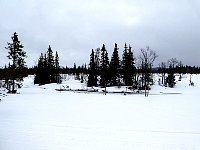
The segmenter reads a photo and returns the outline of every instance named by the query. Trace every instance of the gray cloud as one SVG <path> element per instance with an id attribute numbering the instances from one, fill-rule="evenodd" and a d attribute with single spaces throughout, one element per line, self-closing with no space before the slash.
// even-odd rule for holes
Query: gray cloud
<path id="1" fill-rule="evenodd" d="M 83 63 L 88 63 L 91 50 L 93 48 L 101 47 L 104 42 L 111 56 L 115 41 L 119 44 L 121 53 L 125 42 L 132 45 L 137 56 L 140 52 L 140 48 L 146 47 L 148 45 L 158 53 L 159 57 L 156 62 L 165 61 L 174 56 L 185 64 L 194 65 L 200 65 L 199 58 L 200 54 L 199 46 L 200 32 L 199 28 L 200 22 L 200 2 L 197 0 L 162 0 L 122 0 L 78 0 L 74 1 L 70 0 L 28 0 L 13 0 L 10 2 L 7 0 L 0 0 L 1 7 L 0 11 L 1 15 L 0 36 L 0 47 L 1 53 L 0 66 L 4 66 L 7 62 L 5 46 L 10 41 L 10 37 L 14 31 L 18 32 L 20 40 L 24 45 L 28 55 L 27 64 L 31 66 L 35 64 L 41 52 L 45 52 L 50 44 L 55 51 L 57 50 L 60 55 L 61 65 L 67 65 L 71 66 L 75 62 L 80 65 Z"/>

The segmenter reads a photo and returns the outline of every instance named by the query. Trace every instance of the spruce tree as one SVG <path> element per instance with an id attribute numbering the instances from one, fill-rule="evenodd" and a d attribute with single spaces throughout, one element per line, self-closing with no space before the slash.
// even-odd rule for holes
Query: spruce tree
<path id="1" fill-rule="evenodd" d="M 44 57 L 42 52 L 38 60 L 38 64 L 36 68 L 36 74 L 34 80 L 34 84 L 45 84 L 44 69 L 45 69 L 44 66 Z"/>
<path id="2" fill-rule="evenodd" d="M 133 84 L 133 78 L 136 70 L 134 64 L 134 59 L 132 50 L 130 45 L 129 48 L 127 46 L 125 42 L 125 45 L 122 58 L 122 69 L 124 84 L 127 86 L 132 86 Z"/>
<path id="3" fill-rule="evenodd" d="M 136 70 L 134 57 L 133 54 L 132 48 L 129 44 L 128 55 L 128 65 L 127 63 L 128 67 L 129 77 L 129 82 L 128 80 L 129 84 L 130 85 L 132 86 L 133 84 L 133 80 L 135 73 L 136 75 Z"/>
<path id="4" fill-rule="evenodd" d="M 59 71 L 60 70 L 59 61 L 59 57 L 57 52 L 56 50 L 55 59 L 55 75 L 56 81 L 57 83 L 61 83 Z"/>
<path id="5" fill-rule="evenodd" d="M 56 74 L 55 71 L 55 64 L 54 59 L 53 52 L 50 45 L 49 46 L 49 47 L 47 51 L 47 66 L 49 74 L 48 79 L 50 84 L 51 83 L 55 83 L 56 82 L 55 75 Z"/>
<path id="6" fill-rule="evenodd" d="M 169 87 L 173 88 L 175 86 L 176 82 L 175 81 L 175 77 L 172 65 L 170 65 L 168 71 L 168 75 L 166 79 L 166 85 L 167 83 Z"/>
<path id="7" fill-rule="evenodd" d="M 95 58 L 93 48 L 90 56 L 89 72 L 89 73 L 87 86 L 90 87 L 98 85 L 97 84 L 97 73 L 95 61 Z"/>
<path id="8" fill-rule="evenodd" d="M 127 68 L 128 64 L 128 48 L 125 42 L 125 45 L 122 57 L 122 74 L 123 80 L 125 85 L 128 85 L 128 73 L 129 75 L 128 66 Z"/>
<path id="9" fill-rule="evenodd" d="M 110 80 L 111 80 L 110 82 L 112 86 L 118 86 L 119 84 L 119 77 L 120 73 L 119 75 L 120 63 L 118 51 L 119 47 L 118 49 L 117 44 L 115 44 L 115 47 L 111 58 L 109 72 Z"/>
<path id="10" fill-rule="evenodd" d="M 59 67 L 59 57 L 57 52 L 56 50 L 55 59 L 55 68 L 58 69 L 59 69 L 60 65 Z"/>
<path id="11" fill-rule="evenodd" d="M 50 76 L 49 78 L 50 74 L 49 71 L 50 73 L 48 62 L 47 54 L 45 52 L 44 56 L 43 65 L 43 77 L 44 81 L 43 79 L 44 82 L 41 84 L 46 84 L 51 83 L 50 80 Z"/>
<path id="12" fill-rule="evenodd" d="M 108 76 L 109 62 L 108 53 L 106 49 L 104 43 L 101 50 L 101 62 L 100 60 L 101 64 L 101 71 L 100 80 L 100 84 L 102 87 L 106 87 L 108 84 L 109 80 Z"/>
<path id="13" fill-rule="evenodd" d="M 18 38 L 18 34 L 15 32 L 12 37 L 11 36 L 12 42 L 10 43 L 8 43 L 8 47 L 5 48 L 8 50 L 8 55 L 7 57 L 11 60 L 12 64 L 11 63 L 9 72 L 10 76 L 10 79 L 8 79 L 12 81 L 12 89 L 9 89 L 10 94 L 11 93 L 15 93 L 16 92 L 15 87 L 15 80 L 19 80 L 19 81 L 23 80 L 23 76 L 24 78 L 27 74 L 24 71 L 26 66 L 25 65 L 26 52 L 24 51 L 23 50 L 24 47 L 20 42 Z"/>

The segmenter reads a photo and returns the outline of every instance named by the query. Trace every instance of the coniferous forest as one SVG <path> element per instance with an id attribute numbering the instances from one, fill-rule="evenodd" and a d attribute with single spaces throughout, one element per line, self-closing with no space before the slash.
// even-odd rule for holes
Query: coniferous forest
<path id="1" fill-rule="evenodd" d="M 6 87 L 10 93 L 16 93 L 16 86 L 18 87 L 23 86 L 19 83 L 28 75 L 31 74 L 35 76 L 34 83 L 41 85 L 51 83 L 61 83 L 62 79 L 62 74 L 73 74 L 76 78 L 76 79 L 86 83 L 88 87 L 100 87 L 105 88 L 111 86 L 118 86 L 116 87 L 126 86 L 131 89 L 144 90 L 150 90 L 152 85 L 154 84 L 153 77 L 152 78 L 153 73 L 157 73 L 161 74 L 161 78 L 159 81 L 159 85 L 167 86 L 173 88 L 175 85 L 175 74 L 179 74 L 180 81 L 182 74 L 190 73 L 191 74 L 196 74 L 200 73 L 200 68 L 196 66 L 183 65 L 183 63 L 175 58 L 168 59 L 168 62 L 161 62 L 158 67 L 154 67 L 154 62 L 157 57 L 156 51 L 152 50 L 149 46 L 140 49 L 140 55 L 138 56 L 135 55 L 135 50 L 131 46 L 126 43 L 124 44 L 124 48 L 120 49 L 116 43 L 114 44 L 112 53 L 109 57 L 108 51 L 104 43 L 101 48 L 92 49 L 90 56 L 87 57 L 89 61 L 79 67 L 75 62 L 73 67 L 67 67 L 60 66 L 59 61 L 59 54 L 51 48 L 49 44 L 45 53 L 38 54 L 37 65 L 29 69 L 26 65 L 26 57 L 27 57 L 24 46 L 19 39 L 18 34 L 15 32 L 11 37 L 11 42 L 7 43 L 6 48 L 8 52 L 8 59 L 10 60 L 9 64 L 5 64 L 4 68 L 0 68 L 0 79 L 5 81 L 4 87 Z M 122 51 L 122 56 L 118 55 Z"/>

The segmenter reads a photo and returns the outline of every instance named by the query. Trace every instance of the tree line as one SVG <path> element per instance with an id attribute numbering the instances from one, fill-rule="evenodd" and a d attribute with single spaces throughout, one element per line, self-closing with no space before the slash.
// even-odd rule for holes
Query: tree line
<path id="1" fill-rule="evenodd" d="M 147 45 L 146 49 L 140 49 L 141 54 L 137 58 L 134 54 L 131 46 L 125 43 L 124 49 L 122 55 L 122 59 L 120 60 L 118 49 L 119 51 L 118 44 L 115 44 L 113 52 L 111 57 L 109 61 L 108 53 L 104 44 L 103 44 L 102 48 L 92 49 L 90 56 L 90 61 L 88 69 L 88 80 L 87 84 L 89 87 L 96 86 L 106 87 L 111 86 L 127 86 L 132 89 L 145 90 L 145 94 L 147 93 L 146 91 L 150 90 L 150 85 L 154 84 L 153 77 L 153 73 L 158 73 L 162 76 L 159 80 L 159 84 L 164 86 L 173 88 L 176 84 L 175 79 L 175 74 L 179 74 L 179 82 L 182 78 L 182 74 L 189 73 L 193 74 L 196 73 L 200 73 L 200 68 L 198 67 L 184 66 L 181 61 L 179 61 L 175 58 L 168 59 L 168 62 L 163 62 L 159 64 L 159 67 L 153 69 L 153 64 L 156 58 L 158 57 L 155 51 L 150 49 Z"/>
<path id="2" fill-rule="evenodd" d="M 148 90 L 150 89 L 150 83 L 152 79 L 152 75 L 151 72 L 154 60 L 157 58 L 156 52 L 152 50 L 148 47 L 145 49 L 141 49 L 141 54 L 139 58 L 140 64 L 137 69 L 136 64 L 136 56 L 135 58 L 131 45 L 127 46 L 126 42 L 125 44 L 122 56 L 122 60 L 120 60 L 118 49 L 119 51 L 119 49 L 117 44 L 115 44 L 113 52 L 110 61 L 109 60 L 108 53 L 104 44 L 103 43 L 102 49 L 98 48 L 94 50 L 92 49 L 90 56 L 89 70 L 88 75 L 89 73 L 87 85 L 90 87 L 95 86 L 100 86 L 105 88 L 108 86 L 129 86 L 135 89 Z"/>
<path id="3" fill-rule="evenodd" d="M 131 46 L 125 43 L 121 58 L 120 60 L 118 44 L 116 44 L 114 46 L 113 52 L 109 60 L 108 52 L 104 43 L 101 48 L 93 49 L 91 51 L 89 64 L 84 64 L 81 66 L 77 66 L 75 63 L 73 67 L 61 67 L 59 63 L 59 58 L 57 50 L 54 55 L 53 51 L 50 45 L 47 49 L 46 53 L 41 53 L 38 60 L 37 65 L 31 68 L 27 68 L 25 60 L 26 56 L 27 57 L 26 53 L 23 49 L 24 47 L 21 43 L 16 32 L 11 36 L 11 42 L 8 42 L 6 48 L 8 52 L 8 56 L 7 56 L 10 61 L 5 67 L 0 69 L 0 80 L 2 80 L 6 83 L 4 84 L 10 93 L 16 93 L 16 86 L 22 86 L 15 81 L 22 81 L 28 74 L 32 74 L 35 76 L 34 83 L 40 85 L 50 83 L 61 83 L 61 74 L 74 74 L 76 78 L 86 82 L 88 87 L 99 86 L 105 88 L 109 86 L 126 86 L 135 89 L 143 90 L 148 91 L 153 83 L 153 79 L 152 74 L 157 73 L 161 74 L 161 79 L 158 84 L 171 87 L 174 87 L 175 83 L 175 73 L 180 74 L 180 81 L 181 79 L 181 73 L 200 73 L 200 68 L 198 67 L 185 66 L 179 61 L 175 58 L 170 59 L 168 62 L 163 62 L 159 64 L 159 67 L 153 69 L 153 64 L 156 58 L 158 57 L 155 51 L 148 47 L 144 49 L 140 49 L 140 55 L 136 57 L 133 50 Z M 83 79 L 83 75 L 85 75 L 88 77 Z"/>
<path id="4" fill-rule="evenodd" d="M 41 53 L 40 58 L 39 56 L 38 64 L 35 68 L 36 72 L 35 73 L 34 84 L 39 84 L 41 85 L 49 83 L 61 83 L 61 80 L 59 70 L 59 57 L 57 52 L 56 50 L 55 58 L 54 60 L 53 49 L 52 51 L 50 44 L 49 47 L 46 53 L 45 54 Z"/>

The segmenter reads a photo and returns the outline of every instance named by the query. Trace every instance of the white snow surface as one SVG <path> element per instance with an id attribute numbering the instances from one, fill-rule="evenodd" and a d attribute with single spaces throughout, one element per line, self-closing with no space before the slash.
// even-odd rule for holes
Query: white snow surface
<path id="1" fill-rule="evenodd" d="M 200 150 L 200 75 L 193 75 L 192 78 L 195 86 L 189 86 L 190 75 L 184 75 L 182 81 L 178 82 L 174 89 L 158 86 L 156 82 L 147 98 L 142 94 L 127 95 L 117 94 L 107 94 L 107 95 L 91 93 L 80 93 L 64 91 L 60 93 L 54 89 L 68 86 L 73 89 L 80 88 L 86 88 L 85 85 L 69 77 L 63 84 L 52 84 L 40 86 L 33 84 L 33 75 L 25 78 L 23 88 L 19 89 L 20 94 L 11 94 L 1 98 L 0 107 L 0 150 Z M 108 90 L 120 90 L 115 87 Z M 1 93 L 6 92 L 1 90 Z M 154 77 L 157 79 L 158 75 Z"/>

